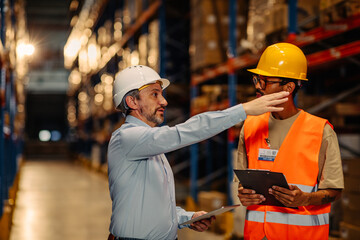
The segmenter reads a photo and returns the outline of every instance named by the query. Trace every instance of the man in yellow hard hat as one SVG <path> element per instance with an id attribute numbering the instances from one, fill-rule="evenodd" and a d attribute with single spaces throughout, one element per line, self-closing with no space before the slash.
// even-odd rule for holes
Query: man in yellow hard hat
<path id="1" fill-rule="evenodd" d="M 303 81 L 307 81 L 307 63 L 305 55 L 297 46 L 287 43 L 277 43 L 266 48 L 261 57 L 256 68 L 248 70 L 253 73 L 253 81 L 258 96 L 284 91 L 288 91 L 293 96 L 288 98 L 290 100 L 278 106 L 284 107 L 283 111 L 248 117 L 242 127 L 239 140 L 238 155 L 235 169 L 260 169 L 283 173 L 288 181 L 290 190 L 275 185 L 267 191 L 286 207 L 263 205 L 265 197 L 251 189 L 245 189 L 239 184 L 238 195 L 240 202 L 247 207 L 244 234 L 245 239 L 328 239 L 329 233 L 329 223 L 330 203 L 340 197 L 344 184 L 340 153 L 337 138 L 332 126 L 327 120 L 312 115 L 296 107 L 293 98 Z"/>

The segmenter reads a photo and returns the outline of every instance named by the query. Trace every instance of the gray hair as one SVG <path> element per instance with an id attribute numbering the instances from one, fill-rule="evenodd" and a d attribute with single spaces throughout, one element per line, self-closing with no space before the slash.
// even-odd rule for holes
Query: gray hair
<path id="1" fill-rule="evenodd" d="M 123 98 L 118 108 L 122 113 L 124 117 L 125 117 L 130 113 L 132 109 L 130 109 L 128 105 L 126 103 L 126 97 L 128 96 L 135 97 L 133 98 L 139 99 L 140 98 L 139 94 L 139 90 L 138 89 L 134 89 L 134 90 L 129 91 Z"/>

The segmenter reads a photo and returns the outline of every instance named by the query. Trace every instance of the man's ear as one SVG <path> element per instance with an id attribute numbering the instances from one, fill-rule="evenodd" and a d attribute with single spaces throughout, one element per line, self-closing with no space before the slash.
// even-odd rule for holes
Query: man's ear
<path id="1" fill-rule="evenodd" d="M 284 85 L 284 91 L 286 91 L 290 93 L 291 95 L 295 89 L 295 87 L 296 87 L 294 82 L 288 82 L 288 83 Z"/>
<path id="2" fill-rule="evenodd" d="M 131 109 L 136 109 L 138 108 L 138 104 L 135 97 L 131 96 L 127 96 L 125 99 L 127 106 Z"/>

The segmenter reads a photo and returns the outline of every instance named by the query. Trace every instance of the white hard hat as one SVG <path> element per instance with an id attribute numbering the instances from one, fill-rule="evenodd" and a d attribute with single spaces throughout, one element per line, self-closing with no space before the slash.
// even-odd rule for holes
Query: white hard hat
<path id="1" fill-rule="evenodd" d="M 146 66 L 141 65 L 132 66 L 127 68 L 116 74 L 113 89 L 113 97 L 114 103 L 116 108 L 118 108 L 123 98 L 129 91 L 133 90 L 138 89 L 143 86 L 148 84 L 155 83 L 158 81 L 162 81 L 162 89 L 164 89 L 171 84 L 169 80 L 161 78 L 157 72 L 150 68 Z"/>

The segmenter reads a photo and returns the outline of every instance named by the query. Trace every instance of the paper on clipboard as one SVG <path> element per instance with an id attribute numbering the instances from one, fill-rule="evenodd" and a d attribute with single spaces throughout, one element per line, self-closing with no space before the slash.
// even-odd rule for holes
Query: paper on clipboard
<path id="1" fill-rule="evenodd" d="M 244 188 L 249 189 L 255 190 L 256 194 L 261 194 L 267 199 L 258 205 L 263 205 L 280 206 L 284 207 L 284 205 L 280 202 L 272 195 L 268 193 L 268 189 L 275 185 L 281 187 L 289 189 L 289 187 L 285 177 L 283 173 L 264 170 L 246 169 L 248 170 L 234 170 L 234 171 L 240 182 Z"/>
<path id="2" fill-rule="evenodd" d="M 198 217 L 192 219 L 188 221 L 184 222 L 179 225 L 182 225 L 191 224 L 191 223 L 204 219 L 210 218 L 210 217 L 218 215 L 236 208 L 240 206 L 240 204 L 236 205 L 224 206 L 220 208 L 207 213 Z"/>

